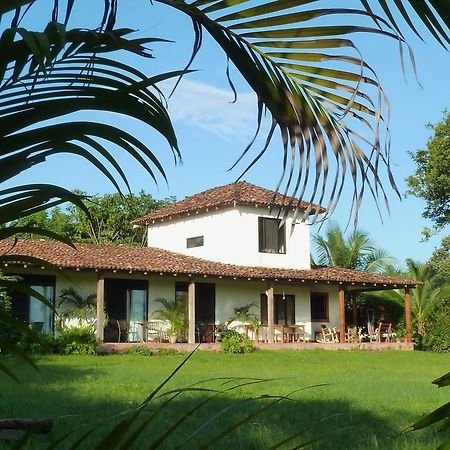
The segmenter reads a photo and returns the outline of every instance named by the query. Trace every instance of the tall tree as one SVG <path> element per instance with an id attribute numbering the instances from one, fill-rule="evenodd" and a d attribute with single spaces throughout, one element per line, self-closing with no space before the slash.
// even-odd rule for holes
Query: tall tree
<path id="1" fill-rule="evenodd" d="M 440 247 L 436 248 L 431 257 L 429 263 L 433 268 L 435 272 L 434 283 L 438 285 L 445 281 L 450 279 L 450 236 L 448 236 L 444 238 L 443 237 Z"/>
<path id="2" fill-rule="evenodd" d="M 328 227 L 323 236 L 319 234 L 313 236 L 313 241 L 315 245 L 317 257 L 313 262 L 318 265 L 333 266 L 352 269 L 356 269 L 375 272 L 380 271 L 392 264 L 395 259 L 387 255 L 384 250 L 378 249 L 367 233 L 359 229 L 355 229 L 346 236 L 341 227 L 335 223 L 331 223 Z"/>
<path id="3" fill-rule="evenodd" d="M 436 228 L 439 229 L 450 223 L 450 177 L 449 173 L 450 167 L 450 113 L 445 112 L 444 116 L 441 121 L 435 124 L 428 124 L 428 128 L 432 131 L 432 135 L 429 139 L 425 149 L 420 149 L 410 154 L 417 166 L 414 174 L 406 179 L 409 187 L 409 193 L 425 200 L 426 206 L 422 216 L 432 220 Z"/>
<path id="4" fill-rule="evenodd" d="M 56 207 L 46 211 L 41 211 L 33 215 L 18 221 L 16 226 L 23 226 L 30 224 L 49 229 L 60 235 L 66 236 L 74 242 L 84 242 L 100 244 L 110 244 L 145 245 L 146 231 L 141 227 L 133 227 L 130 222 L 134 219 L 141 217 L 173 202 L 175 198 L 170 198 L 163 200 L 156 200 L 151 195 L 141 191 L 137 194 L 122 195 L 117 193 L 93 196 L 88 198 L 84 193 L 78 191 L 77 193 L 86 197 L 85 206 L 88 212 L 89 216 L 78 206 L 69 204 L 66 208 Z M 25 233 L 25 237 L 33 237 L 29 233 Z"/>

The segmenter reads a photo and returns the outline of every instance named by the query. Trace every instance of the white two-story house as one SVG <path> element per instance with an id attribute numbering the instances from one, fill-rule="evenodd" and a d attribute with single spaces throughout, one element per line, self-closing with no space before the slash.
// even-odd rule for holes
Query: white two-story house
<path id="1" fill-rule="evenodd" d="M 182 296 L 186 298 L 187 341 L 191 343 L 213 339 L 210 327 L 227 321 L 233 314 L 234 308 L 251 304 L 252 311 L 266 328 L 265 339 L 271 344 L 276 338 L 275 329 L 277 325 L 304 324 L 307 338 L 313 342 L 322 325 L 339 329 L 342 341 L 345 335 L 345 291 L 353 292 L 353 317 L 356 321 L 356 294 L 361 291 L 400 288 L 405 289 L 406 322 L 410 323 L 409 289 L 416 286 L 413 281 L 339 268 L 312 268 L 310 262 L 310 227 L 305 217 L 324 212 L 321 207 L 283 196 L 244 181 L 219 187 L 191 196 L 134 221 L 135 226 L 147 227 L 148 233 L 148 248 L 78 244 L 75 249 L 59 242 L 21 240 L 13 247 L 9 241 L 0 242 L 0 253 L 12 255 L 11 262 L 5 264 L 4 272 L 19 274 L 32 286 L 54 303 L 63 287 L 73 286 L 84 295 L 97 292 L 97 335 L 100 340 L 113 341 L 118 338 L 111 329 L 118 320 L 127 322 L 129 330 L 128 340 L 138 340 L 135 325 L 151 319 L 155 310 L 161 306 L 155 301 L 159 298 L 173 299 Z M 16 315 L 24 320 L 44 322 L 44 331 L 54 330 L 53 312 L 36 300 L 24 294 L 14 294 L 13 309 Z M 43 259 L 53 265 L 53 269 L 45 265 L 14 262 L 14 255 L 26 255 Z M 105 326 L 105 310 L 110 324 Z"/>

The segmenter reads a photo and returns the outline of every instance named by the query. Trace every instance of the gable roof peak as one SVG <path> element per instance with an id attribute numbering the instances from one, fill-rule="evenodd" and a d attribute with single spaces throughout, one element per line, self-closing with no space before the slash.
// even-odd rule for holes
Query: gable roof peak
<path id="1" fill-rule="evenodd" d="M 212 207 L 217 209 L 232 206 L 248 206 L 255 205 L 262 206 L 294 209 L 298 207 L 303 210 L 308 211 L 309 215 L 313 214 L 319 209 L 321 213 L 327 211 L 322 207 L 293 197 L 285 196 L 282 194 L 253 184 L 246 181 L 238 181 L 221 186 L 212 188 L 196 194 L 187 197 L 171 205 L 166 206 L 143 217 L 133 220 L 131 224 L 138 225 L 148 225 L 156 222 L 175 218 L 192 213 L 207 213 Z"/>

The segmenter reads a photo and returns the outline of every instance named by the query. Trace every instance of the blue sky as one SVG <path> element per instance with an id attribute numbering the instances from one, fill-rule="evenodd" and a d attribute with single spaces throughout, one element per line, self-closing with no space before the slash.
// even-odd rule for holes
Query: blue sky
<path id="1" fill-rule="evenodd" d="M 175 166 L 167 145 L 154 133 L 127 118 L 107 118 L 124 127 L 149 145 L 163 163 L 169 182 L 168 187 L 162 179 L 157 187 L 133 161 L 118 154 L 118 159 L 127 172 L 134 192 L 143 189 L 158 198 L 174 196 L 180 199 L 208 188 L 234 181 L 245 167 L 245 163 L 232 171 L 227 170 L 245 147 L 254 132 L 256 120 L 256 103 L 254 95 L 234 70 L 232 77 L 239 94 L 237 103 L 231 104 L 233 96 L 226 79 L 226 59 L 218 48 L 206 36 L 203 47 L 192 67 L 198 71 L 187 76 L 169 102 L 169 110 L 176 129 L 184 164 Z M 394 174 L 401 193 L 406 191 L 405 178 L 413 173 L 414 165 L 407 152 L 424 147 L 429 136 L 426 124 L 441 119 L 443 110 L 450 105 L 449 75 L 450 71 L 450 54 L 444 50 L 427 35 L 425 44 L 409 34 L 408 39 L 414 50 L 421 87 L 416 81 L 411 66 L 407 64 L 406 82 L 401 68 L 398 46 L 393 42 L 375 37 L 354 36 L 363 55 L 375 70 L 390 100 L 391 108 L 391 155 Z M 428 242 L 421 242 L 421 230 L 430 224 L 421 217 L 424 202 L 409 197 L 400 201 L 391 190 L 389 196 L 391 213 L 384 212 L 381 221 L 372 200 L 368 196 L 361 209 L 358 227 L 369 232 L 378 245 L 401 261 L 408 257 L 425 261 L 440 240 L 439 235 Z M 120 24 L 140 30 L 137 34 L 173 39 L 175 43 L 158 43 L 153 46 L 155 59 L 139 63 L 141 70 L 151 73 L 183 68 L 190 55 L 193 38 L 191 22 L 179 13 L 163 6 L 151 6 L 147 0 L 136 1 L 127 10 L 120 8 L 125 2 L 119 3 Z M 20 181 L 44 181 L 84 190 L 91 194 L 100 194 L 114 190 L 110 183 L 92 168 L 71 157 L 56 158 L 20 177 Z M 281 144 L 277 136 L 264 158 L 244 177 L 248 181 L 269 188 L 275 187 L 281 169 Z M 90 2 L 80 2 L 77 19 L 88 25 L 97 25 Z M 348 222 L 350 195 L 348 190 L 332 219 L 344 225 Z M 360 3 L 348 0 L 346 6 Z M 36 18 L 41 14 L 40 10 L 34 12 Z"/>

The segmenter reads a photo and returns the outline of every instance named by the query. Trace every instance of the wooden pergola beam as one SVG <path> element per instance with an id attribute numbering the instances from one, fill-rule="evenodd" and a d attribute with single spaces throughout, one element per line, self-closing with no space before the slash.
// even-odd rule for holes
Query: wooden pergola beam
<path id="1" fill-rule="evenodd" d="M 188 343 L 193 344 L 195 343 L 195 283 L 191 280 L 189 280 L 188 289 Z"/>
<path id="2" fill-rule="evenodd" d="M 352 292 L 351 294 L 352 310 L 352 321 L 355 326 L 358 324 L 357 302 L 357 294 L 356 292 Z"/>
<path id="3" fill-rule="evenodd" d="M 103 343 L 104 337 L 105 316 L 104 305 L 105 307 L 104 300 L 104 277 L 102 273 L 98 273 L 96 291 L 96 309 L 97 323 L 96 336 L 99 341 Z"/>
<path id="4" fill-rule="evenodd" d="M 345 290 L 343 286 L 339 286 L 339 295 L 338 293 L 339 301 L 339 317 L 340 343 L 345 343 L 346 326 L 345 319 Z"/>
<path id="5" fill-rule="evenodd" d="M 408 343 L 412 343 L 412 337 L 411 316 L 411 303 L 410 288 L 408 287 L 406 288 L 405 289 L 405 316 L 406 338 L 406 342 Z"/>
<path id="6" fill-rule="evenodd" d="M 267 301 L 267 308 L 268 328 L 268 343 L 274 343 L 274 296 L 273 283 L 269 281 L 268 286 L 266 291 Z"/>

